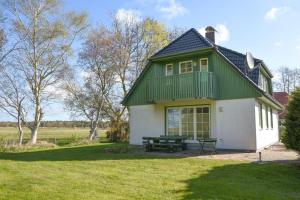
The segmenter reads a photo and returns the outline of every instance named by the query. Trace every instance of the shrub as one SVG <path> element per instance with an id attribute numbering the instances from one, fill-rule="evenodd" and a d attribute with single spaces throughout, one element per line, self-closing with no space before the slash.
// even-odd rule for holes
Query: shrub
<path id="1" fill-rule="evenodd" d="M 300 152 L 300 88 L 297 88 L 291 95 L 289 101 L 288 108 L 287 106 L 288 113 L 287 113 L 284 125 L 285 127 L 285 132 L 283 136 L 282 141 L 285 145 L 286 147 L 297 151 Z"/>

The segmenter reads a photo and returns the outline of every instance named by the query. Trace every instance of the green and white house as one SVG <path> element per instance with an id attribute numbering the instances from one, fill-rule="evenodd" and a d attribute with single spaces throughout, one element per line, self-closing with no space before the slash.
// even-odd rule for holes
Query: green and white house
<path id="1" fill-rule="evenodd" d="M 211 27 L 207 27 L 205 37 L 201 36 L 195 28 L 189 30 L 151 57 L 147 65 L 123 101 L 123 104 L 129 107 L 130 135 L 130 144 L 142 144 L 142 136 L 179 135 L 186 136 L 190 146 L 194 146 L 199 138 L 217 138 L 217 149 L 233 149 L 258 150 L 279 141 L 278 122 L 278 111 L 282 106 L 272 96 L 272 75 L 263 61 L 252 57 L 250 53 L 243 54 L 214 44 L 215 30 Z"/>

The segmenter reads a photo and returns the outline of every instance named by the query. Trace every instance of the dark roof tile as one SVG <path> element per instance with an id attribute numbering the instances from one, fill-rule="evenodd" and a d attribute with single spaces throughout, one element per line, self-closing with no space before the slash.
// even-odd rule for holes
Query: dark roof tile
<path id="1" fill-rule="evenodd" d="M 204 48 L 212 47 L 213 45 L 202 36 L 198 33 L 198 31 L 192 28 L 179 37 L 164 48 L 157 52 L 152 58 L 157 57 L 171 55 L 171 54 L 184 52 L 191 51 Z"/>

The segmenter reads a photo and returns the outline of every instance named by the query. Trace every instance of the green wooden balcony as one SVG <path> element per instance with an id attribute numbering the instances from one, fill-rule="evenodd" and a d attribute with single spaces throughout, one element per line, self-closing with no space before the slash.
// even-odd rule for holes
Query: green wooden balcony
<path id="1" fill-rule="evenodd" d="M 151 102 L 172 100 L 181 99 L 189 99 L 202 98 L 215 99 L 217 95 L 217 91 L 216 78 L 213 72 L 202 72 L 198 71 L 192 73 L 175 75 L 169 76 L 159 77 L 155 77 L 147 80 L 146 92 L 148 101 Z"/>

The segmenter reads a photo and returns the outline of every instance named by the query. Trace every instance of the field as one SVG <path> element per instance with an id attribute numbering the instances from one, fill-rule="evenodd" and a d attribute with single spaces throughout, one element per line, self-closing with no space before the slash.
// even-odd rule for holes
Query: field
<path id="1" fill-rule="evenodd" d="M 89 129 L 87 128 L 40 128 L 39 131 L 38 140 L 46 141 L 60 145 L 68 144 L 68 143 L 77 139 L 81 139 L 87 137 L 89 133 Z M 0 127 L 0 139 L 3 139 L 11 141 L 17 141 L 18 137 L 18 133 L 16 128 L 8 127 Z M 26 143 L 30 138 L 30 130 L 26 128 L 24 130 L 24 142 Z M 105 137 L 104 133 L 105 132 L 100 130 L 99 133 L 100 133 L 100 137 Z"/>
<path id="2" fill-rule="evenodd" d="M 273 199 L 300 199 L 300 166 L 274 163 L 258 164 L 245 162 L 176 157 L 172 154 L 164 155 L 152 155 L 144 153 L 143 149 L 123 143 L 108 143 L 103 141 L 95 144 L 75 146 L 58 146 L 47 149 L 31 149 L 18 152 L 0 152 L 0 200 L 36 200 L 40 199 L 47 200 L 70 199 L 74 200 L 113 199 L 189 199 Z M 84 138 L 88 130 L 50 129 L 41 131 L 40 138 L 56 137 L 61 139 L 69 137 L 76 132 Z M 1 135 L 10 136 L 7 130 L 2 129 Z"/>

